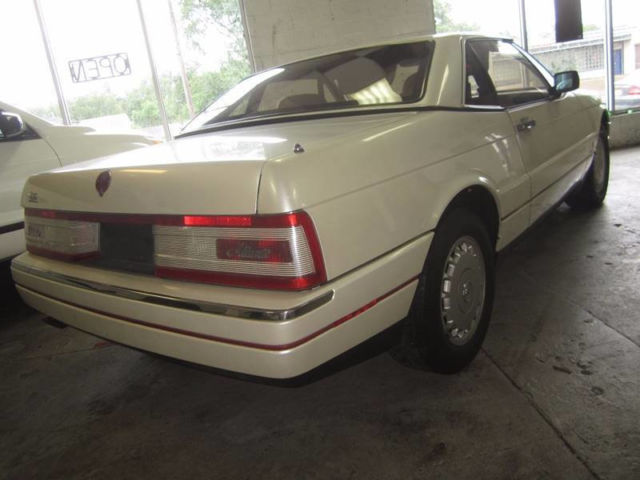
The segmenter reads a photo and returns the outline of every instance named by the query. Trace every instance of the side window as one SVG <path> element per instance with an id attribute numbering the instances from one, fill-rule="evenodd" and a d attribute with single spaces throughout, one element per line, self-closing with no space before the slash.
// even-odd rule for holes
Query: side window
<path id="1" fill-rule="evenodd" d="M 511 44 L 503 41 L 491 40 L 467 41 L 466 52 L 466 80 L 467 84 L 465 102 L 471 105 L 498 105 L 506 108 L 549 98 L 549 85 L 539 71 Z"/>

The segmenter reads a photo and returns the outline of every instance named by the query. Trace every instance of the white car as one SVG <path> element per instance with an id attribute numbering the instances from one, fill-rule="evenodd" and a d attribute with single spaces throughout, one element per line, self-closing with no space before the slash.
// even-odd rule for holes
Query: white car
<path id="1" fill-rule="evenodd" d="M 23 211 L 20 205 L 21 194 L 26 179 L 33 174 L 88 159 L 121 152 L 149 145 L 158 142 L 146 136 L 130 133 L 117 134 L 95 132 L 92 128 L 80 126 L 62 126 L 53 124 L 27 112 L 0 101 L 0 262 L 20 253 L 25 249 L 23 225 Z"/>
<path id="2" fill-rule="evenodd" d="M 398 43 L 368 47 L 295 62 L 250 76 L 219 99 L 191 122 L 180 140 L 30 177 L 23 194 L 28 252 L 13 260 L 12 271 L 19 293 L 28 304 L 61 322 L 116 342 L 205 365 L 264 377 L 287 378 L 306 372 L 401 321 L 406 319 L 406 348 L 416 349 L 436 371 L 457 372 L 475 357 L 487 329 L 493 301 L 495 255 L 562 199 L 579 208 L 597 207 L 605 199 L 608 177 L 607 116 L 596 100 L 572 92 L 580 83 L 575 71 L 551 75 L 510 41 L 476 36 L 436 35 Z"/>

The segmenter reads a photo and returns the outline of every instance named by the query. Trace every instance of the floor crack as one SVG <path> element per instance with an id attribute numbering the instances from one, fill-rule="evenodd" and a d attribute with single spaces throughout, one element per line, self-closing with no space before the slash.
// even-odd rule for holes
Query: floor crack
<path id="1" fill-rule="evenodd" d="M 485 348 L 481 348 L 482 351 L 490 361 L 509 382 L 527 401 L 534 409 L 543 420 L 552 430 L 574 456 L 589 472 L 596 480 L 602 480 L 602 478 L 577 451 L 566 438 L 562 432 L 552 421 L 544 411 L 535 403 L 531 394 L 518 385 L 515 381 L 495 360 L 486 350 Z"/>

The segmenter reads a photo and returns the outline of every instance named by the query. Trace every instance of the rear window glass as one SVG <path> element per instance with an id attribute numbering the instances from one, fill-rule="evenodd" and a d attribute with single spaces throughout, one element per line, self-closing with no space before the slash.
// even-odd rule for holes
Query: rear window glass
<path id="1" fill-rule="evenodd" d="M 432 42 L 411 43 L 367 48 L 338 53 L 294 63 L 260 72 L 244 80 L 224 94 L 199 114 L 185 127 L 185 131 L 190 131 L 222 121 L 333 109 L 395 104 L 411 103 L 420 99 L 425 88 L 427 72 L 433 50 Z"/>

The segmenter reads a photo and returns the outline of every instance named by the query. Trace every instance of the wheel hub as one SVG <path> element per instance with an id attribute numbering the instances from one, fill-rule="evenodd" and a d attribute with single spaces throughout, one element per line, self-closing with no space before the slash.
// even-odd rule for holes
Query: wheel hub
<path id="1" fill-rule="evenodd" d="M 484 260 L 481 249 L 474 238 L 466 236 L 456 241 L 450 251 L 445 264 L 441 286 L 441 314 L 444 330 L 448 335 L 451 342 L 457 345 L 463 345 L 472 337 L 479 323 L 484 305 L 486 280 L 486 274 Z"/>

